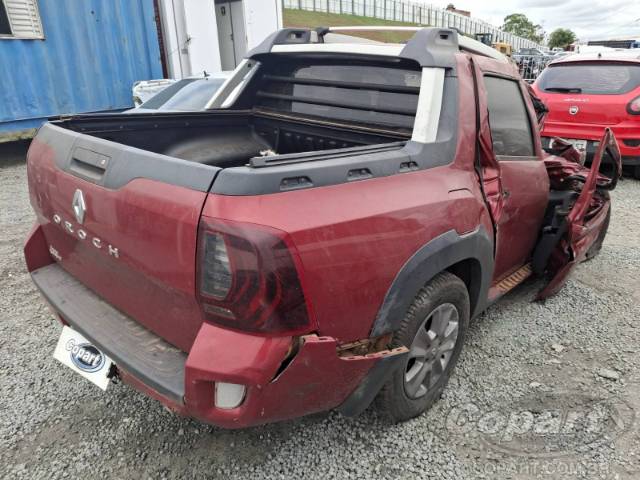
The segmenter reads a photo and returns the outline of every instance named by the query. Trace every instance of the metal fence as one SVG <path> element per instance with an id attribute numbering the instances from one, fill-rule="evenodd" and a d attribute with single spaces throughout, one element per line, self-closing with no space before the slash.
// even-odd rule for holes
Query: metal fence
<path id="1" fill-rule="evenodd" d="M 525 56 L 516 55 L 513 58 L 523 79 L 529 83 L 533 83 L 549 62 L 551 58 L 539 56 Z"/>
<path id="2" fill-rule="evenodd" d="M 505 32 L 486 22 L 472 17 L 468 17 L 427 4 L 414 2 L 409 0 L 283 0 L 284 8 L 314 11 L 329 13 L 346 14 L 413 23 L 438 27 L 456 28 L 467 35 L 472 35 L 478 33 L 492 33 L 494 42 L 510 43 L 515 51 L 521 48 L 539 48 L 540 46 L 533 41 Z"/>

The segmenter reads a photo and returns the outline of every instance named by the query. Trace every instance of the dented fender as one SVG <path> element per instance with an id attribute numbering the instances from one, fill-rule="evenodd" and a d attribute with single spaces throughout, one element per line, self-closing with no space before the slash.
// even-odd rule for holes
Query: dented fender
<path id="1" fill-rule="evenodd" d="M 300 337 L 265 337 L 228 330 L 208 324 L 203 324 L 187 360 L 185 372 L 185 411 L 206 422 L 229 428 L 239 428 L 293 418 L 335 408 L 343 403 L 360 384 L 371 369 L 383 359 L 399 356 L 408 351 L 405 347 L 362 354 L 341 354 L 338 342 L 335 338 L 313 334 Z M 214 401 L 215 383 L 220 381 L 245 385 L 247 390 L 243 403 L 238 407 L 226 410 L 215 407 Z"/>

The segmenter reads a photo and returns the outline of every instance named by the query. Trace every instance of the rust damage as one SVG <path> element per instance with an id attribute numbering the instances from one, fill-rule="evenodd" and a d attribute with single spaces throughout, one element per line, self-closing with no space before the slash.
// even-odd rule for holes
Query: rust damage
<path id="1" fill-rule="evenodd" d="M 395 348 L 390 348 L 390 344 L 392 337 L 392 333 L 374 338 L 369 338 L 343 344 L 337 346 L 336 350 L 339 357 L 352 359 L 358 357 L 364 357 L 393 355 L 403 353 L 408 351 L 407 347 L 403 346 Z"/>
<path id="2" fill-rule="evenodd" d="M 392 333 L 374 338 L 369 338 L 347 343 L 336 345 L 336 353 L 339 358 L 345 360 L 353 360 L 389 356 L 403 353 L 408 351 L 407 347 L 389 348 L 392 337 Z M 275 382 L 294 360 L 297 355 L 307 340 L 311 338 L 326 341 L 330 340 L 335 342 L 336 340 L 330 337 L 320 336 L 316 334 L 311 334 L 292 338 L 291 344 L 280 365 L 270 382 Z"/>

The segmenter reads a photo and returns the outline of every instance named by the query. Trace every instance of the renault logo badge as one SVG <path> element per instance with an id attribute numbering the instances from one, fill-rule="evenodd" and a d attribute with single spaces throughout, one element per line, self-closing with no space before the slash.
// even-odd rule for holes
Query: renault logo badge
<path id="1" fill-rule="evenodd" d="M 77 189 L 74 194 L 72 202 L 72 208 L 76 219 L 79 224 L 83 224 L 83 222 L 86 210 L 86 205 L 82 191 L 79 189 Z"/>
<path id="2" fill-rule="evenodd" d="M 569 113 L 572 115 L 576 115 L 578 113 L 579 109 L 577 106 L 571 106 L 569 109 Z"/>

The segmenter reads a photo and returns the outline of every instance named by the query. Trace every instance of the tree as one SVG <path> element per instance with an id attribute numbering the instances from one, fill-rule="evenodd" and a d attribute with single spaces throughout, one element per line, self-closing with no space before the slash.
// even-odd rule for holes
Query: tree
<path id="1" fill-rule="evenodd" d="M 509 15 L 504 18 L 504 22 L 502 29 L 507 32 L 513 33 L 513 34 L 533 41 L 537 43 L 541 43 L 544 37 L 544 33 L 541 26 L 533 23 L 523 14 L 515 13 Z"/>
<path id="2" fill-rule="evenodd" d="M 560 48 L 566 49 L 568 46 L 576 41 L 576 36 L 572 30 L 562 28 L 558 28 L 550 34 L 548 44 L 549 48 L 562 47 Z"/>

